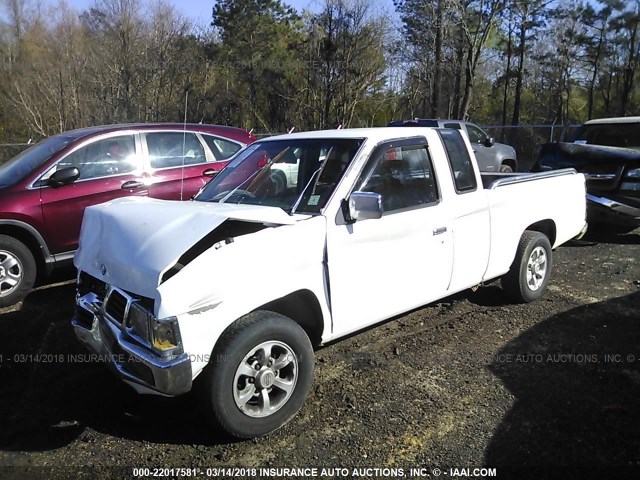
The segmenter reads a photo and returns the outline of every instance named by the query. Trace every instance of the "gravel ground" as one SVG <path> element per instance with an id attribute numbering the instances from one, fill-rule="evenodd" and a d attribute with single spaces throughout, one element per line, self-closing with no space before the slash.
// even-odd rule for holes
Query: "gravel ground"
<path id="1" fill-rule="evenodd" d="M 495 467 L 498 478 L 509 478 L 511 473 L 544 472 L 563 466 L 568 471 L 606 472 L 617 467 L 640 471 L 640 232 L 619 236 L 592 235 L 589 240 L 573 242 L 556 251 L 553 277 L 545 298 L 530 305 L 508 304 L 497 283 L 460 294 L 405 315 L 316 351 L 315 384 L 300 413 L 289 424 L 264 438 L 236 442 L 209 428 L 198 415 L 198 400 L 192 393 L 176 399 L 137 396 L 98 363 L 91 362 L 74 338 L 69 322 L 73 310 L 74 284 L 68 281 L 49 285 L 33 292 L 19 309 L 0 309 L 0 467 L 0 477 L 21 478 L 28 474 L 132 476 L 130 467 L 199 467 L 201 476 L 214 467 L 345 467 L 352 476 L 354 467 L 401 468 L 407 477 L 411 468 L 440 468 L 449 476 L 456 476 L 452 468 Z M 376 471 L 364 470 L 363 477 L 376 477 Z M 337 471 L 325 473 L 327 478 L 337 478 Z"/>

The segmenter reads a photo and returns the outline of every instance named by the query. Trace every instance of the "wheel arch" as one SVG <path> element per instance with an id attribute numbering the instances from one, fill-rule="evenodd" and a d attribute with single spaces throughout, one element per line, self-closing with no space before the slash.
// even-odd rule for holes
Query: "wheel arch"
<path id="1" fill-rule="evenodd" d="M 550 219 L 546 219 L 534 223 L 528 226 L 525 230 L 537 231 L 544 234 L 548 238 L 552 248 L 555 244 L 557 231 L 555 222 Z"/>
<path id="2" fill-rule="evenodd" d="M 514 172 L 518 171 L 517 170 L 517 161 L 514 159 L 509 158 L 505 158 L 501 160 L 501 165 L 507 165 L 511 167 Z"/>
<path id="3" fill-rule="evenodd" d="M 0 235 L 4 235 L 12 237 L 24 244 L 32 253 L 36 262 L 39 276 L 44 273 L 49 273 L 53 267 L 53 258 L 50 254 L 46 244 L 41 235 L 31 226 L 22 222 L 16 221 L 0 221 Z"/>
<path id="4" fill-rule="evenodd" d="M 301 326 L 308 336 L 311 342 L 314 347 L 320 345 L 324 329 L 324 320 L 320 304 L 315 294 L 309 290 L 303 289 L 291 293 L 285 296 L 267 303 L 253 310 L 266 310 L 281 314 L 289 318 Z"/>

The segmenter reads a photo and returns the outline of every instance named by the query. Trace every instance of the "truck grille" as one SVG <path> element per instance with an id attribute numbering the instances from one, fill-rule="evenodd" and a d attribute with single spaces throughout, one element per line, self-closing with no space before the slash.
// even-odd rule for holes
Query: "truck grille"
<path id="1" fill-rule="evenodd" d="M 154 309 L 154 300 L 151 298 L 140 296 L 127 291 L 116 288 L 86 273 L 81 271 L 78 278 L 78 285 L 77 290 L 78 298 L 92 293 L 93 295 L 90 301 L 94 308 L 93 312 L 99 311 L 107 314 L 111 320 L 124 327 L 129 314 L 129 310 L 130 306 L 133 302 L 137 302 L 147 310 L 152 313 Z M 93 318 L 93 313 L 87 312 L 86 321 L 89 321 L 89 317 Z"/>
<path id="2" fill-rule="evenodd" d="M 107 284 L 105 282 L 94 277 L 85 272 L 81 272 L 78 281 L 78 292 L 79 296 L 83 296 L 89 292 L 93 292 L 96 296 L 100 303 L 104 302 L 104 301 L 108 288 Z"/>
<path id="3" fill-rule="evenodd" d="M 607 164 L 605 165 L 590 165 L 581 169 L 580 172 L 585 174 L 587 186 L 588 189 L 595 191 L 610 191 L 614 190 L 618 187 L 624 166 L 615 164 Z"/>
<path id="4" fill-rule="evenodd" d="M 121 293 L 117 290 L 114 289 L 110 294 L 107 301 L 105 310 L 108 315 L 121 324 L 124 322 L 127 313 L 128 307 L 128 299 Z"/>

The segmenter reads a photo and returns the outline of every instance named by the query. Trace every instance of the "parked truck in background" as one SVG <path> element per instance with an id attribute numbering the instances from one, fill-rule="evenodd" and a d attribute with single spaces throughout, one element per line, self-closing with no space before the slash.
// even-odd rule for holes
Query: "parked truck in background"
<path id="1" fill-rule="evenodd" d="M 587 200 L 588 222 L 593 225 L 601 225 L 608 229 L 621 233 L 628 232 L 640 227 L 640 117 L 619 117 L 591 120 L 581 126 L 569 141 L 549 143 L 542 145 L 538 160 L 531 171 L 541 172 L 564 168 L 574 168 L 579 172 L 584 173 L 587 181 Z"/>
<path id="2" fill-rule="evenodd" d="M 415 126 L 449 128 L 457 129 L 466 134 L 470 142 L 477 161 L 478 166 L 481 172 L 493 172 L 512 173 L 518 171 L 518 163 L 515 149 L 509 145 L 498 143 L 476 124 L 467 121 L 448 119 L 415 119 L 389 122 L 388 126 L 406 126 L 410 127 Z"/>
<path id="3" fill-rule="evenodd" d="M 201 382 L 208 418 L 231 434 L 245 439 L 268 433 L 290 420 L 302 405 L 311 384 L 314 366 L 313 348 L 452 294 L 500 277 L 505 291 L 514 301 L 529 302 L 541 298 L 551 276 L 553 249 L 585 230 L 585 178 L 571 169 L 546 173 L 480 176 L 469 140 L 457 130 L 405 127 L 307 132 L 268 138 L 246 148 L 189 203 L 130 197 L 87 208 L 75 263 L 79 271 L 76 313 L 72 322 L 77 337 L 92 351 L 109 357 L 115 374 L 142 394 L 179 395 L 191 390 L 194 381 Z M 283 171 L 276 167 L 295 152 L 298 179 L 284 188 L 274 177 Z"/>

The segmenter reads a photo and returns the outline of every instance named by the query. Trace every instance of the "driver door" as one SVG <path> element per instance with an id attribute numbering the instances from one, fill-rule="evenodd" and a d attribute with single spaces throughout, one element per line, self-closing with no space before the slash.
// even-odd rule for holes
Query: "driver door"
<path id="1" fill-rule="evenodd" d="M 427 148 L 425 139 L 410 139 L 383 145 L 375 150 L 354 189 L 382 194 L 384 212 L 381 218 L 347 223 L 342 213 L 338 214 L 334 225 L 328 225 L 327 244 L 331 304 L 334 334 L 340 336 L 430 302 L 445 295 L 451 276 L 453 259 L 449 216 L 443 207 L 435 173 Z"/>

